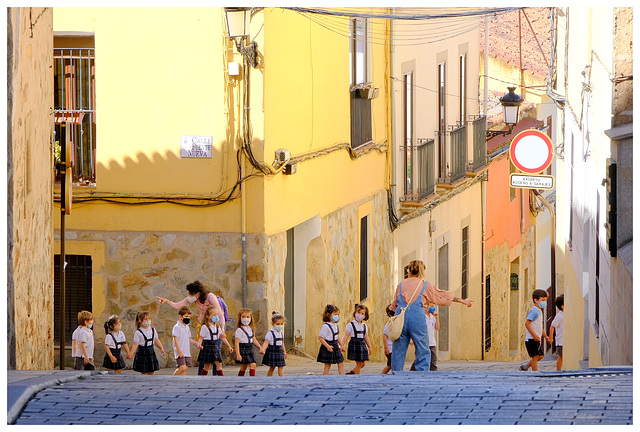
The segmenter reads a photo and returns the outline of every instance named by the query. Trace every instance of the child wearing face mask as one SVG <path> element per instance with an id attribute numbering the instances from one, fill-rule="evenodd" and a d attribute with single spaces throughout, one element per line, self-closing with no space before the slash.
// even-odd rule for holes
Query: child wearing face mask
<path id="1" fill-rule="evenodd" d="M 232 354 L 235 351 L 228 341 L 224 332 L 218 324 L 220 321 L 217 308 L 210 306 L 205 311 L 203 324 L 200 329 L 198 344 L 201 344 L 202 348 L 197 359 L 198 363 L 203 363 L 203 368 L 199 375 L 206 376 L 212 364 L 216 367 L 212 373 L 214 375 L 223 376 L 222 365 L 222 360 L 219 340 L 224 341 Z"/>
<path id="2" fill-rule="evenodd" d="M 93 362 L 94 348 L 94 336 L 92 328 L 94 323 L 94 318 L 91 312 L 87 311 L 81 311 L 78 315 L 78 324 L 79 326 L 77 335 L 76 350 L 74 354 L 74 368 L 77 370 L 95 370 L 95 366 Z"/>
<path id="3" fill-rule="evenodd" d="M 369 312 L 367 306 L 360 304 L 356 304 L 353 313 L 354 319 L 345 327 L 345 334 L 341 342 L 343 347 L 348 339 L 347 359 L 355 361 L 356 365 L 354 369 L 346 374 L 360 374 L 361 370 L 369 359 L 371 352 L 371 343 L 369 338 L 367 325 L 362 321 L 367 321 L 369 317 Z"/>
<path id="4" fill-rule="evenodd" d="M 137 330 L 134 334 L 133 341 L 133 345 L 127 358 L 131 359 L 132 353 L 135 352 L 133 366 L 133 370 L 139 372 L 144 375 L 153 375 L 154 371 L 159 370 L 159 364 L 154 349 L 154 344 L 160 349 L 163 357 L 166 353 L 155 329 L 151 325 L 151 317 L 150 312 L 139 312 L 136 317 L 136 326 Z"/>
<path id="5" fill-rule="evenodd" d="M 284 329 L 285 317 L 273 310 L 271 320 L 273 328 L 266 334 L 264 343 L 261 349 L 260 353 L 264 355 L 262 364 L 270 367 L 266 376 L 272 376 L 276 367 L 278 368 L 278 376 L 284 376 L 285 359 L 287 358 L 286 349 L 284 343 Z"/>
<path id="6" fill-rule="evenodd" d="M 255 345 L 258 349 L 262 348 L 255 337 L 252 310 L 244 308 L 239 311 L 237 327 L 235 334 L 236 363 L 241 364 L 238 376 L 244 376 L 248 365 L 250 369 L 250 376 L 255 376 L 256 364 L 252 346 Z"/>
<path id="7" fill-rule="evenodd" d="M 189 344 L 192 343 L 202 350 L 202 346 L 196 340 L 192 339 L 189 325 L 191 321 L 191 312 L 189 306 L 183 306 L 178 311 L 179 318 L 172 331 L 174 355 L 176 359 L 177 367 L 173 374 L 174 375 L 186 375 L 187 373 L 188 367 L 192 366 L 192 359 Z"/>
<path id="8" fill-rule="evenodd" d="M 106 335 L 105 340 L 105 354 L 103 362 L 103 367 L 109 369 L 114 370 L 115 373 L 119 374 L 125 366 L 125 363 L 121 353 L 121 347 L 124 346 L 128 358 L 130 353 L 129 347 L 126 341 L 126 337 L 122 330 L 122 321 L 117 315 L 113 315 L 105 322 L 104 326 Z"/>
<path id="9" fill-rule="evenodd" d="M 528 314 L 525 324 L 526 331 L 525 344 L 527 351 L 531 358 L 527 363 L 520 366 L 521 370 L 526 371 L 530 366 L 533 371 L 538 371 L 537 365 L 538 361 L 542 359 L 544 355 L 542 338 L 545 338 L 550 344 L 550 339 L 544 330 L 543 312 L 547 305 L 548 294 L 545 290 L 537 289 L 532 292 L 532 298 L 534 305 Z"/>
<path id="10" fill-rule="evenodd" d="M 344 374 L 344 358 L 342 354 L 343 347 L 341 346 L 339 338 L 339 329 L 338 325 L 340 309 L 337 306 L 329 304 L 325 308 L 323 315 L 323 324 L 320 331 L 318 339 L 321 344 L 317 358 L 317 362 L 324 363 L 323 375 L 328 375 L 332 364 L 337 364 L 339 374 Z"/>

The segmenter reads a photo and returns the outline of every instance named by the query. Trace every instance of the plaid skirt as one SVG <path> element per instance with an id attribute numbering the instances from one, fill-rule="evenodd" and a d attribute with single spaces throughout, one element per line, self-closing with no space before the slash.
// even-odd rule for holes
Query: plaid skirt
<path id="1" fill-rule="evenodd" d="M 153 346 L 138 346 L 134 358 L 133 366 L 133 370 L 138 372 L 145 373 L 153 372 L 159 370 L 159 364 Z"/>
<path id="2" fill-rule="evenodd" d="M 242 358 L 241 362 L 236 360 L 236 363 L 241 364 L 250 364 L 256 362 L 254 357 L 253 348 L 253 343 L 239 343 L 239 352 Z"/>
<path id="3" fill-rule="evenodd" d="M 344 362 L 344 358 L 339 348 L 338 341 L 325 341 L 333 347 L 333 352 L 329 352 L 325 346 L 321 345 L 317 358 L 317 362 L 328 364 L 338 364 Z"/>
<path id="4" fill-rule="evenodd" d="M 220 362 L 222 361 L 221 352 L 217 340 L 203 340 L 203 348 L 200 352 L 198 356 L 197 361 L 206 364 L 211 364 L 217 361 Z"/>
<path id="5" fill-rule="evenodd" d="M 279 345 L 268 345 L 265 354 L 263 358 L 262 364 L 267 366 L 274 367 L 281 367 L 286 366 L 285 362 L 283 346 Z"/>
<path id="6" fill-rule="evenodd" d="M 124 369 L 125 365 L 124 360 L 121 355 L 121 349 L 110 348 L 111 353 L 116 359 L 116 363 L 112 362 L 108 354 L 105 352 L 103 363 L 103 367 L 108 369 L 115 370 L 119 370 Z"/>
<path id="7" fill-rule="evenodd" d="M 347 359 L 355 361 L 369 361 L 368 349 L 364 340 L 365 339 L 361 339 L 352 337 L 349 342 L 347 352 Z"/>

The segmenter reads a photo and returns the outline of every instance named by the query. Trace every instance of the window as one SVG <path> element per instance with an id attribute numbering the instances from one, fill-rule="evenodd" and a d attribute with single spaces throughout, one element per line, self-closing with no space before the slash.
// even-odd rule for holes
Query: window
<path id="1" fill-rule="evenodd" d="M 66 255 L 67 266 L 65 270 L 65 282 L 66 288 L 65 293 L 65 347 L 69 346 L 66 342 L 71 342 L 71 337 L 73 332 L 77 326 L 77 313 L 83 310 L 92 311 L 92 260 L 91 256 L 81 255 Z M 60 254 L 54 255 L 54 339 L 58 344 L 60 340 Z"/>
<path id="2" fill-rule="evenodd" d="M 445 104 L 446 93 L 445 92 L 445 63 L 443 62 L 438 64 L 438 111 L 437 109 L 438 117 L 438 124 L 437 122 L 439 141 L 439 158 L 440 162 L 438 166 L 438 177 L 443 178 L 446 173 L 446 139 L 445 135 L 446 129 Z"/>
<path id="3" fill-rule="evenodd" d="M 469 266 L 468 261 L 468 233 L 469 227 L 464 227 L 462 230 L 462 269 L 461 288 L 462 286 L 461 295 L 463 299 L 468 298 L 468 270 Z"/>
<path id="4" fill-rule="evenodd" d="M 405 179 L 405 196 L 411 195 L 413 191 L 412 188 L 412 178 L 413 174 L 412 165 L 413 125 L 413 99 L 412 95 L 413 85 L 413 73 L 411 72 L 404 75 L 403 89 L 404 101 L 404 116 L 405 166 L 404 175 Z"/>
<path id="5" fill-rule="evenodd" d="M 369 243 L 368 234 L 369 230 L 368 221 L 368 216 L 363 216 L 360 221 L 360 301 L 368 298 L 369 294 L 368 285 L 369 251 Z"/>
<path id="6" fill-rule="evenodd" d="M 460 109 L 459 114 L 459 119 L 461 123 L 465 121 L 466 117 L 467 107 L 466 100 L 467 96 L 466 91 L 466 54 L 461 54 L 459 57 L 459 105 Z"/>
<path id="7" fill-rule="evenodd" d="M 96 122 L 95 62 L 94 41 L 93 37 L 54 37 L 54 124 L 55 140 L 60 146 L 65 138 L 67 123 L 71 128 L 71 135 L 73 170 L 73 181 L 77 184 L 87 185 L 95 182 Z"/>
<path id="8" fill-rule="evenodd" d="M 351 42 L 350 51 L 351 55 L 350 68 L 350 79 L 351 87 L 350 91 L 351 117 L 351 145 L 353 149 L 372 141 L 372 132 L 371 99 L 361 98 L 356 86 L 361 86 L 368 83 L 369 77 L 369 46 L 368 25 L 366 19 L 357 18 L 351 20 Z"/>

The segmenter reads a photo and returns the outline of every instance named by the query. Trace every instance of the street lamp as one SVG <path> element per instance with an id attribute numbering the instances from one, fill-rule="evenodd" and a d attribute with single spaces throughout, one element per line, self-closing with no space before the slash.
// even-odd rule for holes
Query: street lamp
<path id="1" fill-rule="evenodd" d="M 500 130 L 502 131 L 487 130 L 486 133 L 487 138 L 492 138 L 499 135 L 505 136 L 512 133 L 514 126 L 518 123 L 519 107 L 524 100 L 519 95 L 514 93 L 516 87 L 512 86 L 507 88 L 510 91 L 499 99 L 503 109 L 503 113 L 504 123 L 508 125 L 509 127 L 508 131 Z"/>
<path id="2" fill-rule="evenodd" d="M 245 44 L 245 39 L 249 37 L 249 28 L 252 8 L 248 7 L 226 7 L 224 8 L 228 37 L 235 42 L 238 51 L 247 61 L 252 67 L 256 68 L 258 63 L 257 52 L 257 42 L 251 42 L 248 47 Z"/>

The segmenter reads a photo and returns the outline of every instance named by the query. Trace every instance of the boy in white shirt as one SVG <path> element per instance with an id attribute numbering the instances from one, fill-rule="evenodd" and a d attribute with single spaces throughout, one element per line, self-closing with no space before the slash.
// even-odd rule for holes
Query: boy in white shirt
<path id="1" fill-rule="evenodd" d="M 530 366 L 534 372 L 538 370 L 537 365 L 538 361 L 542 359 L 544 355 L 542 337 L 551 342 L 544 329 L 543 321 L 543 311 L 547 304 L 548 293 L 545 290 L 537 289 L 532 292 L 532 297 L 534 304 L 527 317 L 525 324 L 526 332 L 525 345 L 531 358 L 527 363 L 520 366 L 521 370 L 526 371 Z"/>
<path id="2" fill-rule="evenodd" d="M 78 321 L 79 327 L 77 331 L 76 351 L 71 355 L 74 357 L 74 370 L 95 370 L 95 366 L 93 362 L 94 348 L 94 337 L 92 327 L 94 323 L 94 319 L 92 313 L 87 311 L 81 311 L 78 315 Z"/>
<path id="3" fill-rule="evenodd" d="M 555 301 L 555 306 L 560 310 L 557 314 L 551 324 L 549 337 L 552 343 L 555 329 L 556 335 L 556 349 L 558 354 L 557 365 L 557 370 L 561 370 L 563 361 L 563 341 L 564 319 L 563 308 L 564 310 L 564 295 L 558 296 Z"/>
<path id="4" fill-rule="evenodd" d="M 202 350 L 202 345 L 198 344 L 198 342 L 191 337 L 191 331 L 189 325 L 192 315 L 188 306 L 184 306 L 179 309 L 179 318 L 172 331 L 174 355 L 176 359 L 177 367 L 173 374 L 174 375 L 186 375 L 187 373 L 188 367 L 192 366 L 192 361 L 189 343 L 192 343 Z"/>

